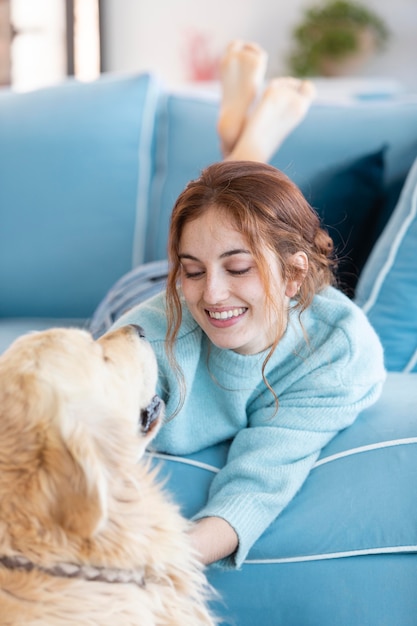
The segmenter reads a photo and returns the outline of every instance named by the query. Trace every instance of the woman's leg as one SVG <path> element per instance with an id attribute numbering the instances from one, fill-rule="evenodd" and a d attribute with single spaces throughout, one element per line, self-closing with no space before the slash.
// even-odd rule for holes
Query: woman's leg
<path id="1" fill-rule="evenodd" d="M 291 77 L 274 79 L 269 82 L 259 98 L 264 83 L 267 61 L 267 54 L 258 44 L 239 41 L 230 42 L 227 47 L 220 66 L 222 96 L 217 127 L 224 159 L 268 161 L 286 138 L 305 116 L 315 95 L 315 88 L 310 81 L 296 79 Z"/>
<path id="2" fill-rule="evenodd" d="M 222 98 L 217 128 L 221 144 L 223 156 L 227 157 L 233 149 L 245 125 L 248 113 L 263 85 L 267 62 L 267 53 L 256 44 L 237 40 L 230 43 L 227 47 L 220 65 L 220 75 Z"/>
<path id="3" fill-rule="evenodd" d="M 289 134 L 302 120 L 306 114 L 315 96 L 315 86 L 309 81 L 292 78 L 276 78 L 269 82 L 261 98 L 248 118 L 244 127 L 233 149 L 226 157 L 230 160 L 248 160 L 268 162 Z"/>

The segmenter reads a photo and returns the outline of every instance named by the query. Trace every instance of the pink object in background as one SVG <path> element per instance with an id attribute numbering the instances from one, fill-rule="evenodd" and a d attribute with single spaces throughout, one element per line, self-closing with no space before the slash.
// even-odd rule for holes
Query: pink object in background
<path id="1" fill-rule="evenodd" d="M 219 70 L 220 54 L 214 54 L 210 48 L 210 37 L 202 32 L 195 30 L 189 30 L 185 37 L 185 59 L 187 79 L 194 82 L 207 81 L 213 81 L 218 79 L 219 75 Z"/>

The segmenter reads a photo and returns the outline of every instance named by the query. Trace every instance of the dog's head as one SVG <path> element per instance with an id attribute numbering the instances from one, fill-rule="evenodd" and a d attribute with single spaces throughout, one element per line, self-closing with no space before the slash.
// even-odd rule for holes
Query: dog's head
<path id="1" fill-rule="evenodd" d="M 117 465 L 133 466 L 159 428 L 161 401 L 155 395 L 157 372 L 156 359 L 140 328 L 132 325 L 109 333 L 95 342 L 88 332 L 76 329 L 54 329 L 22 336 L 0 357 L 0 518 L 19 516 L 19 523 L 36 524 L 46 527 L 55 523 L 68 532 L 83 537 L 92 537 L 106 520 L 109 473 L 117 470 Z"/>

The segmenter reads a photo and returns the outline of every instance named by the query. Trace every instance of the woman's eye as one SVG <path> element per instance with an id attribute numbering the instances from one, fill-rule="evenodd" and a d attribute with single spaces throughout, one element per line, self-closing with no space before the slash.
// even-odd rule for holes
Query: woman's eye
<path id="1" fill-rule="evenodd" d="M 249 272 L 251 268 L 249 267 L 245 268 L 239 269 L 229 269 L 228 272 L 232 275 L 237 275 L 235 276 L 243 275 Z"/>
<path id="2" fill-rule="evenodd" d="M 184 269 L 183 270 L 183 275 L 188 279 L 195 279 L 200 278 L 203 274 L 204 273 L 202 270 L 194 271 L 188 271 Z"/>
<path id="3" fill-rule="evenodd" d="M 182 274 L 185 279 L 192 279 L 197 280 L 201 278 L 205 275 L 205 269 L 201 268 L 192 268 L 182 267 Z M 235 268 L 230 268 L 226 267 L 222 270 L 231 276 L 241 276 L 247 274 L 252 268 L 250 265 L 249 267 Z"/>

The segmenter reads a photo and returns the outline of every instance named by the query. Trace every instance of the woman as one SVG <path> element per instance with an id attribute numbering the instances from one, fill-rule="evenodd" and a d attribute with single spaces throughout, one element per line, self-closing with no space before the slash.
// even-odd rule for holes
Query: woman
<path id="1" fill-rule="evenodd" d="M 209 167 L 180 194 L 172 213 L 169 237 L 169 273 L 166 291 L 126 313 L 114 325 L 141 324 L 155 351 L 159 365 L 159 393 L 166 403 L 167 420 L 154 441 L 155 449 L 173 454 L 189 454 L 225 440 L 231 440 L 227 463 L 212 481 L 208 502 L 196 516 L 191 536 L 204 564 L 220 561 L 227 566 L 240 566 L 252 545 L 299 490 L 323 447 L 378 397 L 385 377 L 381 344 L 361 310 L 333 286 L 333 245 L 315 213 L 296 186 L 279 170 L 262 163 L 307 110 L 313 94 L 311 84 L 282 78 L 270 85 L 247 119 L 248 107 L 238 98 L 241 114 L 234 117 L 234 130 L 227 122 L 227 107 L 222 108 L 218 127 L 226 159 Z M 257 49 L 240 45 L 240 56 Z M 252 106 L 253 95 L 246 100 Z"/>
<path id="2" fill-rule="evenodd" d="M 180 196 L 173 210 L 169 246 L 170 269 L 167 291 L 126 314 L 115 324 L 137 323 L 144 327 L 158 358 L 160 373 L 159 393 L 166 403 L 167 416 L 176 415 L 163 426 L 154 443 L 158 450 L 174 454 L 187 454 L 232 438 L 228 462 L 213 481 L 208 503 L 195 519 L 200 520 L 193 531 L 195 543 L 205 564 L 233 555 L 232 560 L 239 566 L 252 544 L 297 492 L 323 448 L 337 432 L 351 424 L 361 410 L 377 400 L 384 377 L 382 350 L 378 340 L 362 312 L 332 285 L 331 241 L 319 225 L 317 217 L 293 183 L 275 168 L 261 163 L 228 161 L 210 166 Z"/>

